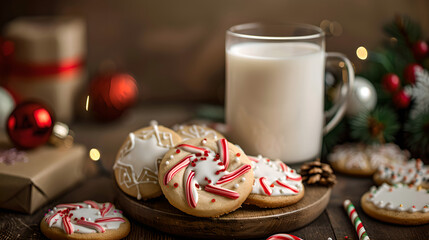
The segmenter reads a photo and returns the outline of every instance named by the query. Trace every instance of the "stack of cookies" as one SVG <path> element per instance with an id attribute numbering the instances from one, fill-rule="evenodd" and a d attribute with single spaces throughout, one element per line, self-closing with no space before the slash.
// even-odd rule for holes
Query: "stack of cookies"
<path id="1" fill-rule="evenodd" d="M 158 125 L 154 120 L 149 126 L 130 133 L 119 151 L 113 168 L 117 184 L 123 192 L 140 200 L 145 200 L 154 198 L 164 195 L 171 205 L 188 214 L 201 217 L 216 217 L 234 211 L 244 203 L 266 208 L 271 208 L 287 206 L 298 202 L 304 195 L 304 188 L 301 177 L 296 171 L 280 161 L 273 161 L 262 156 L 248 156 L 237 146 L 227 141 L 223 135 L 209 127 L 198 125 L 177 126 L 177 131 Z"/>

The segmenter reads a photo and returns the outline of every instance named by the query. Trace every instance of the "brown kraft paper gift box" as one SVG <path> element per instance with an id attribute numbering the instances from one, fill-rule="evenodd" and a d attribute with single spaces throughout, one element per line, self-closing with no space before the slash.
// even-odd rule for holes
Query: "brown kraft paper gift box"
<path id="1" fill-rule="evenodd" d="M 80 181 L 84 178 L 83 169 L 86 158 L 86 147 L 76 144 L 70 148 L 59 148 L 48 146 L 43 146 L 33 150 L 26 151 L 28 162 L 20 162 L 10 165 L 4 163 L 0 163 L 0 208 L 8 209 L 31 214 L 40 207 Z"/>

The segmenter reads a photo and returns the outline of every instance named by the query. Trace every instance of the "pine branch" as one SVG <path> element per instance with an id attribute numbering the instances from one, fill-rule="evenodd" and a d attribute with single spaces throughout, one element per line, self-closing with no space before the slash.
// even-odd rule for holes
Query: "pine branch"
<path id="1" fill-rule="evenodd" d="M 397 117 L 394 111 L 386 107 L 377 107 L 374 111 L 370 112 L 363 112 L 351 120 L 350 124 L 351 130 L 351 135 L 354 139 L 370 144 L 378 143 L 382 144 L 384 143 L 393 141 L 396 134 L 400 127 L 397 121 Z"/>
<path id="2" fill-rule="evenodd" d="M 418 153 L 422 156 L 429 153 L 429 112 L 428 112 L 417 115 L 414 119 L 410 119 L 405 126 L 405 130 L 409 135 L 407 139 L 407 144 L 410 149 Z"/>
<path id="3" fill-rule="evenodd" d="M 412 97 L 413 101 L 413 106 L 410 113 L 410 116 L 412 119 L 419 115 L 423 113 L 429 112 L 429 72 L 425 70 L 421 71 L 416 72 L 416 81 L 415 85 L 407 88 L 408 94 Z"/>

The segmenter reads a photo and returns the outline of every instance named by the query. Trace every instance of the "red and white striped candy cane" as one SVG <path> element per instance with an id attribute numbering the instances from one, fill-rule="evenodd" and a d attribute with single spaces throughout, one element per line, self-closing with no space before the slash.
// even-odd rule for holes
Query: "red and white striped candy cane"
<path id="1" fill-rule="evenodd" d="M 83 202 L 89 205 L 93 208 L 95 209 L 99 209 L 99 207 L 97 203 L 91 200 L 87 200 Z"/>
<path id="2" fill-rule="evenodd" d="M 261 177 L 260 179 L 259 177 L 259 181 L 262 188 L 266 195 L 267 194 L 269 196 L 271 195 L 273 191 L 269 186 L 266 181 L 267 181 L 265 177 Z"/>
<path id="3" fill-rule="evenodd" d="M 62 222 L 64 229 L 67 234 L 72 234 L 74 231 L 73 227 L 71 223 L 70 218 L 69 216 L 65 216 L 63 217 L 62 218 Z"/>
<path id="4" fill-rule="evenodd" d="M 257 163 L 260 161 L 256 158 L 249 156 L 248 155 L 249 160 L 253 161 Z"/>
<path id="5" fill-rule="evenodd" d="M 164 176 L 164 185 L 167 185 L 177 173 L 178 172 L 182 169 L 186 167 L 187 167 L 190 162 L 190 157 L 191 159 L 192 155 L 189 155 L 184 158 L 167 172 Z"/>
<path id="6" fill-rule="evenodd" d="M 190 153 L 195 153 L 193 154 L 198 153 L 203 154 L 207 151 L 206 149 L 191 145 L 187 144 L 181 144 L 176 147 L 179 148 Z"/>
<path id="7" fill-rule="evenodd" d="M 300 191 L 296 188 L 292 186 L 278 180 L 276 180 L 276 183 L 280 186 L 291 190 L 292 192 L 297 193 Z"/>
<path id="8" fill-rule="evenodd" d="M 197 206 L 198 198 L 198 194 L 195 188 L 194 182 L 193 180 L 195 176 L 195 172 L 191 171 L 185 179 L 185 190 L 187 202 L 190 207 L 194 208 Z"/>
<path id="9" fill-rule="evenodd" d="M 101 209 L 100 210 L 101 216 L 103 217 L 111 211 L 113 207 L 113 204 L 111 203 L 107 203 L 107 207 L 106 204 L 103 204 L 103 208 Z"/>
<path id="10" fill-rule="evenodd" d="M 289 234 L 276 234 L 274 235 L 273 235 L 267 238 L 266 240 L 304 240 L 296 236 Z"/>
<path id="11" fill-rule="evenodd" d="M 106 217 L 102 218 L 99 218 L 95 220 L 95 223 L 112 222 L 125 222 L 125 219 L 121 217 Z"/>
<path id="12" fill-rule="evenodd" d="M 56 217 L 56 216 L 60 214 L 60 211 L 57 212 L 51 216 L 45 219 L 45 220 L 48 224 L 50 228 L 52 225 L 51 220 L 52 222 L 52 219 Z"/>
<path id="13" fill-rule="evenodd" d="M 225 169 L 227 169 L 229 165 L 229 159 L 228 148 L 228 144 L 227 140 L 223 138 L 217 141 L 219 151 L 220 159 L 223 163 L 225 167 Z"/>
<path id="14" fill-rule="evenodd" d="M 96 223 L 91 222 L 83 220 L 77 220 L 76 223 L 78 225 L 84 226 L 89 228 L 93 229 L 99 233 L 104 233 L 105 231 L 104 227 L 103 227 L 100 225 Z"/>
<path id="15" fill-rule="evenodd" d="M 211 184 L 209 184 L 205 186 L 204 190 L 208 192 L 216 194 L 222 196 L 232 199 L 236 199 L 239 198 L 239 193 L 236 192 L 231 190 L 220 187 L 215 186 Z"/>
<path id="16" fill-rule="evenodd" d="M 302 179 L 302 177 L 300 176 L 295 178 L 287 176 L 286 175 L 287 180 L 297 181 L 301 181 Z"/>
<path id="17" fill-rule="evenodd" d="M 283 172 L 287 172 L 289 169 L 289 167 L 284 163 L 280 161 L 277 161 L 277 162 L 282 170 Z"/>
<path id="18" fill-rule="evenodd" d="M 251 166 L 249 165 L 244 165 L 234 171 L 221 177 L 216 184 L 222 184 L 230 182 L 244 174 L 248 172 L 251 168 Z"/>
<path id="19" fill-rule="evenodd" d="M 57 208 L 75 208 L 79 207 L 80 208 L 84 208 L 84 206 L 79 204 L 60 204 L 55 207 Z"/>

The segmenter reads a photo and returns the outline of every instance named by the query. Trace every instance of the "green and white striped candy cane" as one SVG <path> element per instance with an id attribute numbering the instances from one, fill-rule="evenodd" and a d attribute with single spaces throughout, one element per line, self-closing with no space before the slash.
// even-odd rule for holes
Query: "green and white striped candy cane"
<path id="1" fill-rule="evenodd" d="M 343 205 L 352 223 L 353 224 L 358 235 L 360 240 L 370 240 L 369 236 L 368 236 L 360 218 L 359 217 L 354 206 L 351 202 L 351 201 L 347 199 L 347 200 L 344 201 Z"/>

